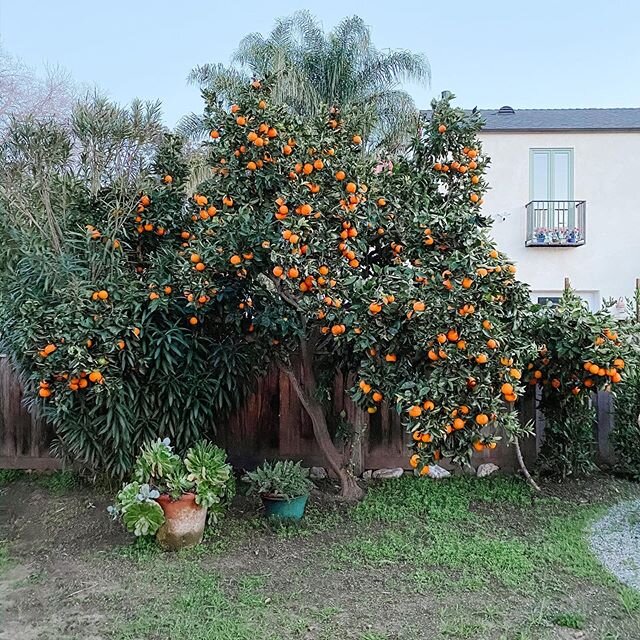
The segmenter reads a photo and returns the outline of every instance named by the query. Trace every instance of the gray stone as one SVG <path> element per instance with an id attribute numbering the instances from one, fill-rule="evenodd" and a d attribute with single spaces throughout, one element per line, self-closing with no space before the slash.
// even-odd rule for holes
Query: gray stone
<path id="1" fill-rule="evenodd" d="M 397 468 L 387 468 L 379 469 L 373 472 L 372 477 L 375 479 L 393 479 L 401 477 L 405 471 L 399 467 Z"/>
<path id="2" fill-rule="evenodd" d="M 446 469 L 438 465 L 432 465 L 429 469 L 428 477 L 435 479 L 443 479 L 451 476 L 451 473 Z"/>
<path id="3" fill-rule="evenodd" d="M 362 479 L 366 481 L 370 481 L 372 478 L 373 471 L 371 470 L 365 470 L 362 475 Z"/>
<path id="4" fill-rule="evenodd" d="M 310 477 L 313 479 L 326 479 L 328 476 L 326 469 L 323 467 L 311 467 L 310 472 Z"/>
<path id="5" fill-rule="evenodd" d="M 499 466 L 492 463 L 486 463 L 480 465 L 477 469 L 476 474 L 478 478 L 486 477 L 494 473 L 499 470 Z"/>

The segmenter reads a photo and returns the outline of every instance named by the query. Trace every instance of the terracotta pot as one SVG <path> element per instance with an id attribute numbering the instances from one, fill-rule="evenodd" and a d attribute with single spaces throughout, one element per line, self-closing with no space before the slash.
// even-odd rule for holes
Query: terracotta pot
<path id="1" fill-rule="evenodd" d="M 185 493 L 177 500 L 172 500 L 168 494 L 162 494 L 157 500 L 163 510 L 166 520 L 156 534 L 156 538 L 160 546 L 166 550 L 177 550 L 197 545 L 202 541 L 206 520 L 207 510 L 196 504 L 194 493 Z"/>

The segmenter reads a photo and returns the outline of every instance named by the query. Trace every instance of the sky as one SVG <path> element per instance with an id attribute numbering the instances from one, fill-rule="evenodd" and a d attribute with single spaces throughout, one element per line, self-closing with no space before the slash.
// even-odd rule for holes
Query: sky
<path id="1" fill-rule="evenodd" d="M 640 107 L 640 40 L 638 33 L 640 10 L 639 0 L 509 0 L 457 0 L 453 2 L 426 0 L 360 0 L 306 4 L 285 0 L 260 1 L 256 0 L 108 0 L 0 0 L 0 44 L 9 52 L 38 70 L 47 65 L 59 65 L 84 86 L 97 86 L 115 100 L 126 104 L 136 97 L 162 100 L 165 122 L 172 127 L 184 113 L 202 111 L 198 88 L 187 85 L 186 76 L 193 66 L 207 62 L 227 63 L 239 40 L 252 30 L 267 34 L 276 17 L 286 16 L 298 9 L 310 9 L 328 30 L 343 17 L 358 14 L 370 25 L 374 43 L 380 49 L 407 49 L 427 55 L 433 73 L 430 87 L 407 86 L 419 107 L 426 108 L 432 98 L 444 90 L 453 91 L 462 107 L 496 108 L 506 104 L 516 108 L 594 107 Z"/>

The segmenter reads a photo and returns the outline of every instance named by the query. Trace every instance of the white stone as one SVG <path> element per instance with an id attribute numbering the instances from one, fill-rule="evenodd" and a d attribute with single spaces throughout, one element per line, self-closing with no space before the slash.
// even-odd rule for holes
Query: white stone
<path id="1" fill-rule="evenodd" d="M 432 465 L 429 469 L 428 477 L 435 479 L 441 479 L 446 478 L 451 476 L 451 473 L 446 469 L 438 465 Z"/>
<path id="2" fill-rule="evenodd" d="M 310 477 L 313 479 L 326 479 L 328 476 L 326 469 L 323 467 L 311 467 L 310 472 Z"/>
<path id="3" fill-rule="evenodd" d="M 368 481 L 370 481 L 372 478 L 373 470 L 366 470 L 362 475 L 363 480 Z"/>
<path id="4" fill-rule="evenodd" d="M 478 478 L 486 477 L 494 473 L 499 470 L 499 466 L 492 463 L 486 463 L 480 465 L 477 469 L 476 474 Z"/>
<path id="5" fill-rule="evenodd" d="M 379 469 L 373 472 L 372 477 L 375 479 L 393 479 L 401 477 L 405 471 L 400 467 L 396 468 L 387 468 Z"/>

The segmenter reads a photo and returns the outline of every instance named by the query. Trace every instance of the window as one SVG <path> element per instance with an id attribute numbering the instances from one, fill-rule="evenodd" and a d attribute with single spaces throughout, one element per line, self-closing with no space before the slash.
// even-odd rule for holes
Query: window
<path id="1" fill-rule="evenodd" d="M 530 199 L 544 201 L 570 201 L 574 199 L 573 186 L 573 149 L 535 149 L 530 149 Z"/>
<path id="2" fill-rule="evenodd" d="M 531 246 L 546 246 L 557 245 L 564 246 L 584 244 L 584 204 L 574 201 L 574 176 L 573 149 L 551 149 L 531 148 L 530 153 L 530 201 L 527 207 L 527 234 L 526 245 Z"/>
<path id="3" fill-rule="evenodd" d="M 554 306 L 560 303 L 561 297 L 551 296 L 537 296 L 537 303 L 541 305 L 550 305 Z"/>
<path id="4" fill-rule="evenodd" d="M 531 291 L 531 301 L 540 305 L 546 305 L 548 304 L 555 305 L 560 302 L 562 295 L 562 291 L 554 290 L 539 290 L 535 291 Z M 576 295 L 583 299 L 591 311 L 597 311 L 600 307 L 600 300 L 601 300 L 599 291 L 579 290 L 575 290 Z"/>

